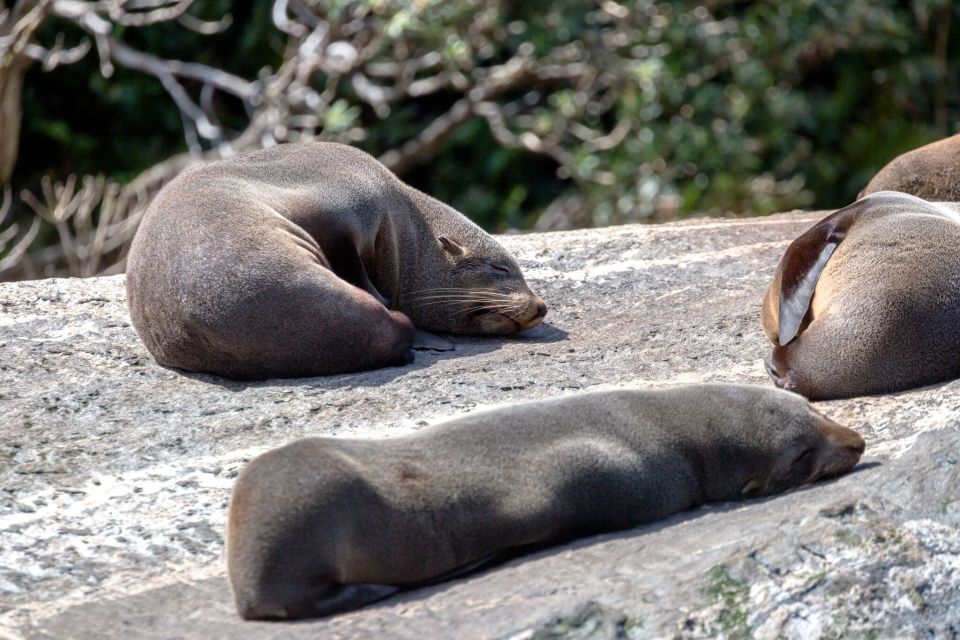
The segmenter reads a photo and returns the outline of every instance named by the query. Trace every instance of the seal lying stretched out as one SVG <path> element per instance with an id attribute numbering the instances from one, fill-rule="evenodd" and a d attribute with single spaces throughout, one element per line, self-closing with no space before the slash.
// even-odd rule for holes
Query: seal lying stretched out
<path id="1" fill-rule="evenodd" d="M 406 436 L 380 440 L 309 438 L 275 449 L 253 460 L 240 474 L 231 497 L 227 541 L 228 572 L 240 616 L 251 619 L 322 616 L 358 607 L 397 591 L 397 585 L 414 585 L 470 567 L 505 549 L 637 526 L 707 502 L 768 495 L 847 471 L 857 463 L 865 445 L 861 436 L 816 412 L 801 396 L 779 390 L 743 385 L 699 385 L 652 391 L 629 390 L 591 393 L 477 412 Z"/>
<path id="2" fill-rule="evenodd" d="M 818 400 L 907 389 L 955 378 L 960 374 L 960 215 L 953 204 L 936 204 L 899 192 L 879 192 L 868 196 L 824 218 L 791 243 L 782 258 L 764 299 L 761 320 L 765 333 L 774 346 L 766 364 L 776 385 Z"/>
<path id="3" fill-rule="evenodd" d="M 348 146 L 331 143 L 306 143 L 279 146 L 213 163 L 179 176 L 156 195 L 135 237 L 127 263 L 127 295 L 133 324 L 151 353 L 163 365 L 245 379 L 323 375 L 408 363 L 416 329 L 468 334 L 510 334 L 537 326 L 546 312 L 546 305 L 529 290 L 514 259 L 489 235 L 452 208 L 408 186 L 368 154 Z"/>

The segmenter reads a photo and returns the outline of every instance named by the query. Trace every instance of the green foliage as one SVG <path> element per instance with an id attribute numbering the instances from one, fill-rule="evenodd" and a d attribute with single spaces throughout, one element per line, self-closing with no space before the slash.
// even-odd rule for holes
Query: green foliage
<path id="1" fill-rule="evenodd" d="M 610 77 L 607 93 L 586 100 L 575 84 L 557 85 L 528 108 L 524 127 L 541 137 L 555 135 L 571 160 L 566 167 L 553 158 L 499 145 L 482 119 L 469 120 L 428 161 L 402 177 L 466 212 L 488 229 L 525 228 L 558 196 L 579 190 L 591 224 L 670 219 L 696 212 L 760 214 L 797 207 L 835 207 L 851 202 L 873 173 L 896 154 L 960 130 L 960 92 L 955 71 L 960 64 L 960 6 L 945 0 L 798 0 L 633 2 L 621 16 L 590 0 L 533 0 L 521 3 L 480 2 L 476 0 L 362 0 L 389 45 L 439 53 L 449 68 L 465 70 L 508 60 L 526 42 L 536 57 L 569 45 Z M 32 68 L 24 88 L 24 124 L 15 185 L 33 187 L 42 173 L 106 173 L 122 181 L 184 148 L 180 115 L 155 78 L 119 68 L 109 80 L 100 75 L 94 53 L 80 63 L 47 73 Z M 206 63 L 252 79 L 262 67 L 278 67 L 287 40 L 270 22 L 271 3 L 232 3 L 225 0 L 200 0 L 190 13 L 212 19 L 229 9 L 235 21 L 223 34 L 202 37 L 172 22 L 118 32 L 132 47 L 166 57 Z M 379 113 L 358 98 L 345 80 L 324 120 L 329 132 L 360 126 L 367 132 L 361 146 L 377 155 L 411 140 L 462 96 L 452 88 L 394 106 L 388 114 Z M 606 134 L 620 122 L 628 132 L 613 148 L 598 151 L 572 133 L 582 126 Z M 225 126 L 241 129 L 245 120 L 238 104 L 221 106 Z M 344 14 L 355 1 L 316 2 L 329 18 Z M 49 44 L 65 26 L 52 20 L 39 39 Z M 81 34 L 67 31 L 67 41 L 76 41 Z"/>
<path id="2" fill-rule="evenodd" d="M 118 66 L 110 78 L 101 76 L 97 54 L 92 52 L 79 62 L 47 73 L 36 64 L 27 72 L 23 93 L 23 125 L 17 169 L 12 182 L 20 187 L 35 187 L 43 173 L 63 180 L 69 172 L 83 175 L 105 173 L 124 183 L 145 169 L 185 149 L 180 114 L 159 82 L 153 77 Z M 234 21 L 223 33 L 212 36 L 196 34 L 171 21 L 137 29 L 116 29 L 115 33 L 131 46 L 157 56 L 209 64 L 245 77 L 255 77 L 263 66 L 278 66 L 285 40 L 270 23 L 270 3 L 232 3 L 227 0 L 198 0 L 190 12 L 200 18 L 216 19 L 229 9 Z M 37 40 L 48 45 L 55 41 L 57 33 L 64 32 L 68 44 L 76 43 L 83 35 L 75 27 L 53 18 L 42 26 Z M 242 127 L 239 116 L 230 122 L 230 105 L 226 105 L 225 126 Z"/>
<path id="3" fill-rule="evenodd" d="M 920 6 L 955 25 L 950 35 L 956 40 L 957 10 L 947 3 L 917 2 L 913 8 L 896 2 L 791 0 L 731 4 L 712 13 L 694 2 L 638 3 L 640 18 L 629 32 L 630 55 L 624 55 L 616 72 L 627 78 L 618 105 L 618 117 L 635 121 L 637 129 L 621 146 L 601 156 L 596 170 L 611 171 L 617 178 L 614 188 L 593 184 L 587 192 L 601 222 L 648 216 L 663 218 L 695 211 L 763 213 L 800 206 L 832 207 L 851 202 L 873 173 L 896 154 L 949 133 L 935 126 L 937 86 L 956 86 L 955 76 L 938 71 L 932 53 L 934 36 L 932 21 L 925 30 L 918 20 Z M 955 128 L 960 124 L 960 107 L 955 87 L 946 93 L 952 100 L 941 105 Z M 955 68 L 960 59 L 960 48 L 952 47 L 945 68 Z"/>
<path id="4" fill-rule="evenodd" d="M 555 176 L 555 165 L 548 159 L 520 150 L 500 147 L 490 134 L 483 120 L 475 119 L 467 123 L 445 147 L 439 159 L 417 168 L 404 177 L 409 182 L 467 214 L 478 224 L 487 229 L 499 231 L 530 228 L 540 211 L 530 208 L 530 202 L 548 204 L 562 193 L 562 184 Z M 470 176 L 483 177 L 477 180 L 469 180 Z"/>

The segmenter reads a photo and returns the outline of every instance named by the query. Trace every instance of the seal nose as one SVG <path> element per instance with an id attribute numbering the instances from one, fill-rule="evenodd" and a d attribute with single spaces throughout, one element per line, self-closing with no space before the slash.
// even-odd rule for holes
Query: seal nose
<path id="1" fill-rule="evenodd" d="M 780 378 L 779 373 L 773 360 L 773 353 L 771 352 L 765 357 L 764 362 L 765 368 L 768 374 L 772 378 L 776 381 Z"/>
<path id="2" fill-rule="evenodd" d="M 764 358 L 764 367 L 776 387 L 793 392 L 797 387 L 797 383 L 795 379 L 795 374 L 790 370 L 789 366 L 782 362 L 782 352 L 779 358 L 777 351 L 781 348 L 776 347 Z"/>
<path id="3" fill-rule="evenodd" d="M 536 312 L 533 318 L 534 320 L 543 318 L 547 313 L 547 307 L 542 299 L 538 299 L 536 306 Z"/>
<path id="4" fill-rule="evenodd" d="M 862 436 L 854 430 L 847 428 L 820 414 L 819 419 L 819 430 L 828 445 L 823 455 L 824 459 L 819 474 L 832 475 L 844 472 L 858 463 L 865 448 L 865 442 Z"/>
<path id="5" fill-rule="evenodd" d="M 848 448 L 854 452 L 858 456 L 862 455 L 865 450 L 865 441 L 861 438 L 859 442 L 852 445 L 848 445 Z"/>

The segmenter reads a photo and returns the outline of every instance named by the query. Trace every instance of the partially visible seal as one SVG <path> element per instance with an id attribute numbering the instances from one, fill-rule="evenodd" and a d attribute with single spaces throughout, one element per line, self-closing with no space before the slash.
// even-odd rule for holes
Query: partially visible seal
<path id="1" fill-rule="evenodd" d="M 743 385 L 697 385 L 663 390 L 598 392 L 504 407 L 468 415 L 407 436 L 378 440 L 308 438 L 271 451 L 251 461 L 238 477 L 231 499 L 227 538 L 227 569 L 240 616 L 247 619 L 277 619 L 322 616 L 358 607 L 408 586 L 451 574 L 509 548 L 632 527 L 708 502 L 767 495 L 845 472 L 857 463 L 865 445 L 861 436 L 818 413 L 800 396 L 774 389 Z"/>
<path id="2" fill-rule="evenodd" d="M 952 379 L 960 374 L 960 216 L 953 205 L 932 203 L 903 193 L 881 192 L 866 197 L 824 218 L 792 242 L 783 255 L 764 299 L 761 320 L 766 335 L 774 345 L 766 367 L 777 385 L 817 400 L 900 390 Z"/>
<path id="3" fill-rule="evenodd" d="M 322 375 L 408 363 L 416 328 L 464 334 L 511 334 L 538 325 L 547 311 L 543 302 L 530 291 L 516 262 L 493 238 L 452 208 L 408 186 L 368 154 L 348 146 L 330 143 L 289 144 L 220 161 L 181 175 L 162 190 L 151 204 L 132 244 L 127 266 L 128 302 L 134 326 L 155 359 L 163 365 L 245 379 Z"/>
<path id="4" fill-rule="evenodd" d="M 931 201 L 960 201 L 960 134 L 925 145 L 896 157 L 879 171 L 860 194 L 862 196 L 881 191 L 895 191 L 904 192 Z"/>

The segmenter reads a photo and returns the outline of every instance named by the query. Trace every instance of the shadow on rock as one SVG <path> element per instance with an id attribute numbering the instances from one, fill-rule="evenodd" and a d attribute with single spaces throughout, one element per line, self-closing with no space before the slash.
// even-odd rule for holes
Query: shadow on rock
<path id="1" fill-rule="evenodd" d="M 468 336 L 443 334 L 444 338 L 453 343 L 455 349 L 448 351 L 414 350 L 415 358 L 411 364 L 398 367 L 388 367 L 360 372 L 313 377 L 272 379 L 257 381 L 234 380 L 208 373 L 191 372 L 169 367 L 162 367 L 197 382 L 219 386 L 226 390 L 237 392 L 252 388 L 291 387 L 308 387 L 314 389 L 338 389 L 348 387 L 368 387 L 382 385 L 411 372 L 426 369 L 442 360 L 478 355 L 495 351 L 509 344 L 517 342 L 530 344 L 558 342 L 567 339 L 569 333 L 552 325 L 544 324 L 524 333 L 511 336 Z"/>

